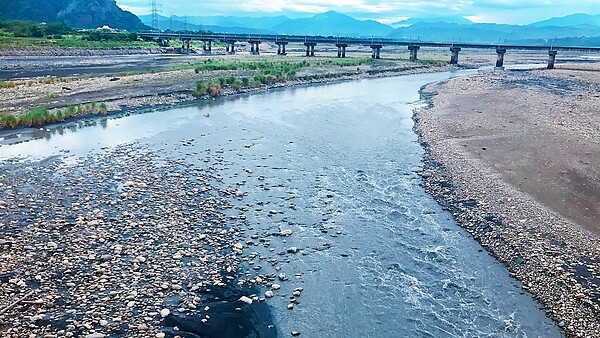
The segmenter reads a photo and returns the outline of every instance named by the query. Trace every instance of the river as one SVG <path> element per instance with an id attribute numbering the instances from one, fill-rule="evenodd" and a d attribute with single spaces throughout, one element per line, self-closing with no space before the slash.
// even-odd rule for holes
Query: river
<path id="1" fill-rule="evenodd" d="M 37 160 L 56 153 L 67 162 L 102 152 L 107 148 L 135 142 L 147 151 L 171 154 L 175 158 L 185 158 L 199 166 L 211 166 L 220 173 L 225 183 L 239 185 L 247 194 L 239 204 L 248 208 L 245 249 L 258 253 L 245 264 L 248 275 L 259 273 L 284 273 L 288 279 L 274 298 L 268 300 L 277 329 L 283 338 L 295 330 L 305 337 L 562 337 L 560 331 L 519 283 L 453 220 L 423 189 L 419 172 L 424 151 L 412 129 L 412 110 L 421 106 L 418 90 L 426 83 L 442 80 L 462 73 L 433 73 L 286 89 L 247 96 L 219 98 L 190 106 L 106 120 L 88 125 L 83 124 L 36 132 L 40 139 L 14 144 L 8 138 L 0 148 L 0 159 Z M 281 255 L 280 270 L 274 270 L 267 260 L 295 246 L 299 253 Z M 265 233 L 279 232 L 283 229 L 293 230 L 293 236 L 272 237 L 265 242 L 254 240 Z M 287 309 L 291 292 L 300 286 L 304 290 L 293 310 Z M 208 151 L 220 157 L 220 162 L 208 162 L 203 155 Z M 32 136 L 24 132 L 20 138 Z"/>

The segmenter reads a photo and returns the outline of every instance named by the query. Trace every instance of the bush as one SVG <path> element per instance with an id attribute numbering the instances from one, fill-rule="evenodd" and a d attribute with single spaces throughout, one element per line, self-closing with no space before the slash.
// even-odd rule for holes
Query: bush
<path id="1" fill-rule="evenodd" d="M 104 103 L 100 103 L 98 106 L 98 114 L 102 115 L 106 115 L 107 113 L 107 105 Z"/>
<path id="2" fill-rule="evenodd" d="M 35 108 L 25 113 L 18 118 L 18 124 L 29 127 L 37 126 L 41 126 L 47 123 L 54 122 L 55 118 L 53 114 L 52 114 L 45 108 Z"/>
<path id="3" fill-rule="evenodd" d="M 208 90 L 209 95 L 213 97 L 215 97 L 219 95 L 220 91 L 220 84 L 213 84 Z"/>
<path id="4" fill-rule="evenodd" d="M 199 79 L 196 83 L 196 93 L 202 95 L 206 93 L 209 87 L 204 81 L 200 80 Z"/>
<path id="5" fill-rule="evenodd" d="M 16 117 L 12 115 L 8 114 L 2 114 L 4 115 L 0 115 L 0 126 L 3 128 L 7 128 L 12 129 L 16 127 L 17 123 L 18 122 Z"/>

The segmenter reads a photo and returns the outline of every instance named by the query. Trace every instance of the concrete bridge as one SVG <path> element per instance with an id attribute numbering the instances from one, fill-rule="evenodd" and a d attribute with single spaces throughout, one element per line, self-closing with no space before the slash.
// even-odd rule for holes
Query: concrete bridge
<path id="1" fill-rule="evenodd" d="M 277 55 L 286 55 L 286 46 L 290 43 L 303 43 L 306 48 L 306 57 L 315 56 L 316 45 L 323 44 L 334 45 L 337 49 L 337 57 L 342 58 L 346 57 L 346 48 L 351 45 L 360 45 L 369 46 L 372 50 L 372 57 L 378 59 L 383 48 L 393 46 L 406 46 L 410 52 L 410 60 L 418 61 L 418 51 L 423 47 L 446 47 L 451 51 L 450 64 L 459 64 L 459 54 L 463 48 L 468 49 L 493 49 L 497 54 L 496 68 L 503 68 L 504 56 L 508 50 L 548 51 L 548 69 L 553 69 L 558 51 L 577 52 L 588 52 L 600 53 L 600 47 L 539 46 L 519 45 L 487 44 L 452 43 L 414 42 L 402 40 L 377 38 L 363 38 L 323 36 L 277 35 L 235 34 L 219 34 L 215 33 L 207 34 L 183 33 L 142 32 L 137 34 L 141 38 L 147 40 L 156 40 L 167 43 L 171 40 L 176 39 L 182 41 L 182 50 L 190 50 L 190 40 L 202 41 L 204 54 L 212 53 L 212 43 L 216 41 L 226 44 L 226 51 L 231 54 L 235 54 L 235 43 L 244 41 L 251 44 L 251 54 L 260 55 L 259 45 L 263 42 L 275 43 L 278 47 Z"/>

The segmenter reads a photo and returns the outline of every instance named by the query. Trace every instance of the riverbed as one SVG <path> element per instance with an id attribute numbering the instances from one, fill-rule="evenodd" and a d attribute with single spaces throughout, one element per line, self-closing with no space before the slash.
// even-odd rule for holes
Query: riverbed
<path id="1" fill-rule="evenodd" d="M 1 170 L 24 163 L 34 171 L 44 171 L 49 155 L 58 168 L 95 166 L 100 173 L 113 152 L 119 157 L 147 157 L 161 165 L 148 165 L 149 174 L 168 175 L 172 164 L 178 167 L 177 173 L 193 181 L 198 173 L 184 168 L 198 169 L 216 178 L 218 187 L 234 187 L 236 192 L 224 214 L 235 222 L 241 255 L 236 277 L 228 282 L 257 286 L 255 303 L 267 304 L 273 322 L 255 324 L 259 326 L 270 325 L 279 336 L 286 337 L 293 331 L 307 337 L 560 337 L 560 330 L 515 279 L 454 221 L 451 213 L 442 209 L 423 189 L 421 176 L 424 151 L 413 131 L 412 112 L 422 106 L 418 91 L 425 84 L 468 72 L 424 74 L 277 90 L 265 93 L 203 101 L 184 107 L 37 131 L 43 138 L 20 143 L 5 140 L 0 149 Z M 106 175 L 117 185 L 124 180 L 143 181 L 143 176 L 128 177 L 128 161 L 124 161 L 117 176 Z M 163 328 L 158 313 L 165 303 L 152 316 L 150 330 L 174 332 L 172 327 Z M 160 304 L 166 296 L 151 295 L 153 303 Z M 100 325 L 95 329 L 108 335 L 112 332 Z M 266 290 L 273 291 L 273 298 L 263 299 Z M 186 285 L 173 291 L 191 292 Z M 109 213 L 110 204 L 98 207 Z M 192 224 L 177 224 L 181 227 L 199 226 Z M 194 308 L 182 312 L 194 314 Z"/>

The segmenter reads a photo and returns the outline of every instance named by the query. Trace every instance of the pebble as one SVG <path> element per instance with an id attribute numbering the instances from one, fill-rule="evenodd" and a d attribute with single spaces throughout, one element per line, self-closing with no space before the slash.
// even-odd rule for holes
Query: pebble
<path id="1" fill-rule="evenodd" d="M 265 297 L 268 298 L 272 298 L 274 295 L 273 291 L 269 290 L 265 292 Z"/>
<path id="2" fill-rule="evenodd" d="M 241 296 L 239 299 L 239 301 L 243 302 L 247 304 L 252 304 L 252 299 L 246 296 Z"/>
<path id="3" fill-rule="evenodd" d="M 160 316 L 163 318 L 165 318 L 170 315 L 170 310 L 166 308 L 165 308 L 160 311 Z"/>

